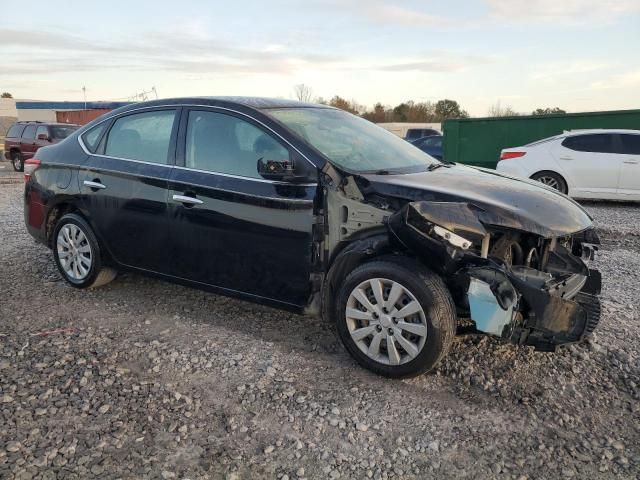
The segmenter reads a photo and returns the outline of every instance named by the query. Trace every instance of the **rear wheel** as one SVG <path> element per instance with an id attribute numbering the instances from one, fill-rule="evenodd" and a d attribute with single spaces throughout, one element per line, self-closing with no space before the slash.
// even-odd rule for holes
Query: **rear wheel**
<path id="1" fill-rule="evenodd" d="M 76 214 L 68 214 L 59 219 L 53 233 L 53 247 L 54 257 L 58 268 L 64 279 L 75 288 L 88 288 L 101 286 L 113 280 L 116 275 L 116 270 L 103 266 L 100 247 L 96 238 L 90 226 L 83 218 Z"/>
<path id="2" fill-rule="evenodd" d="M 416 262 L 402 257 L 385 257 L 360 266 L 348 275 L 341 286 L 335 306 L 335 316 L 338 334 L 346 348 L 361 365 L 374 372 L 385 376 L 397 378 L 416 376 L 431 370 L 448 351 L 453 340 L 456 326 L 455 309 L 450 295 L 441 278 Z"/>
<path id="3" fill-rule="evenodd" d="M 567 195 L 568 190 L 567 185 L 564 179 L 558 174 L 554 172 L 550 171 L 544 171 L 534 174 L 531 179 L 538 181 Z"/>
<path id="4" fill-rule="evenodd" d="M 11 162 L 14 170 L 18 172 L 20 172 L 24 171 L 24 165 L 22 156 L 20 152 L 14 151 L 11 155 Z"/>

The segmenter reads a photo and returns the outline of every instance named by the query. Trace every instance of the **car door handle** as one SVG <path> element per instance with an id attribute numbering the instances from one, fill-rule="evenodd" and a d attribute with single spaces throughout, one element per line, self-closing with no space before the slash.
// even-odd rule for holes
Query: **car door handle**
<path id="1" fill-rule="evenodd" d="M 181 195 L 174 194 L 171 199 L 176 202 L 185 204 L 190 205 L 199 205 L 204 203 L 203 201 L 191 196 Z"/>
<path id="2" fill-rule="evenodd" d="M 98 180 L 97 179 L 93 181 L 89 181 L 85 180 L 83 183 L 85 187 L 86 186 L 93 190 L 95 190 L 106 189 L 107 187 Z"/>
<path id="3" fill-rule="evenodd" d="M 573 158 L 568 156 L 562 156 L 558 158 L 561 160 L 573 160 Z"/>
<path id="4" fill-rule="evenodd" d="M 639 162 L 639 161 L 634 159 L 630 159 L 628 160 L 624 160 L 624 163 L 627 164 L 638 164 Z"/>

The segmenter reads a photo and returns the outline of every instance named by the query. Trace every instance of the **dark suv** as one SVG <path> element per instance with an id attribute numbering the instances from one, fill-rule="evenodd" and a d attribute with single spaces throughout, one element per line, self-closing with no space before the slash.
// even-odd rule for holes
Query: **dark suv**
<path id="1" fill-rule="evenodd" d="M 599 318 L 600 274 L 587 266 L 598 242 L 590 216 L 572 199 L 539 183 L 466 166 L 441 163 L 402 139 L 364 119 L 327 106 L 272 99 L 216 97 L 159 100 L 123 107 L 90 123 L 57 145 L 42 148 L 25 165 L 25 224 L 31 235 L 51 248 L 61 276 L 75 288 L 95 287 L 113 280 L 118 270 L 130 270 L 296 312 L 323 315 L 334 322 L 343 344 L 358 362 L 377 373 L 394 377 L 415 375 L 433 368 L 451 346 L 455 333 L 487 334 L 549 352 L 559 345 L 580 341 L 595 328 Z"/>
<path id="2" fill-rule="evenodd" d="M 79 128 L 78 125 L 54 123 L 32 122 L 18 122 L 9 129 L 5 138 L 4 149 L 5 158 L 11 161 L 15 171 L 23 171 L 25 160 L 32 158 L 36 151 L 41 147 L 50 145 L 58 142 L 65 138 Z"/>

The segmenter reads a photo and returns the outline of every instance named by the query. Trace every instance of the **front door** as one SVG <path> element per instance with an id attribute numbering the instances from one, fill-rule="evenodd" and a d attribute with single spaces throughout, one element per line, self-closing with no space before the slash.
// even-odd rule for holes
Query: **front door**
<path id="1" fill-rule="evenodd" d="M 83 203 L 95 230 L 114 260 L 123 265 L 166 274 L 168 233 L 167 216 L 167 188 L 169 175 L 175 159 L 175 137 L 177 129 L 177 109 L 160 109 L 124 115 L 115 120 L 94 154 L 90 155 L 79 174 L 79 186 L 83 194 Z M 87 143 L 95 140 L 90 130 L 82 137 Z"/>
<path id="2" fill-rule="evenodd" d="M 619 187 L 618 191 L 620 199 L 636 200 L 640 200 L 640 134 L 619 134 L 620 144 L 619 150 L 621 153 L 621 167 Z"/>
<path id="3" fill-rule="evenodd" d="M 228 293 L 240 293 L 268 299 L 295 306 L 303 306 L 308 299 L 310 291 L 309 279 L 312 249 L 313 202 L 317 188 L 316 184 L 296 185 L 262 179 L 257 170 L 257 160 L 283 160 L 290 157 L 290 149 L 271 132 L 247 117 L 213 109 L 192 109 L 183 115 L 178 151 L 178 165 L 171 173 L 169 191 L 172 275 L 224 289 Z"/>
<path id="4" fill-rule="evenodd" d="M 571 184 L 570 192 L 572 196 L 576 196 L 584 198 L 615 198 L 617 193 L 620 170 L 620 155 L 615 153 L 614 145 L 615 135 L 603 133 L 572 135 L 564 139 L 562 143 L 554 147 L 552 153 Z"/>

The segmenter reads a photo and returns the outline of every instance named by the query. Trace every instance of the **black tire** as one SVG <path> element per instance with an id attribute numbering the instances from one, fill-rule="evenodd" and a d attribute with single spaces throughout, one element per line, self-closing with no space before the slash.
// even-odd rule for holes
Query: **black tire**
<path id="1" fill-rule="evenodd" d="M 398 256 L 386 256 L 357 267 L 346 277 L 338 291 L 333 310 L 338 334 L 345 347 L 360 365 L 378 374 L 393 378 L 403 378 L 416 376 L 431 371 L 448 352 L 455 336 L 457 320 L 455 307 L 449 291 L 440 277 L 414 260 Z M 382 278 L 399 283 L 411 292 L 422 308 L 426 316 L 427 336 L 423 347 L 415 358 L 399 365 L 392 365 L 379 362 L 371 358 L 359 348 L 352 338 L 347 324 L 346 311 L 348 299 L 354 289 L 364 281 L 375 278 Z"/>
<path id="2" fill-rule="evenodd" d="M 538 181 L 554 188 L 564 194 L 568 194 L 568 188 L 567 184 L 565 180 L 562 176 L 555 172 L 551 171 L 542 171 L 538 172 L 531 176 L 531 179 Z M 550 179 L 556 182 L 557 186 L 548 184 L 544 179 Z"/>
<path id="3" fill-rule="evenodd" d="M 64 280 L 72 286 L 79 289 L 99 287 L 108 283 L 116 277 L 117 273 L 114 269 L 104 266 L 102 261 L 101 250 L 99 243 L 89 224 L 78 214 L 71 213 L 63 216 L 59 219 L 54 229 L 51 243 L 56 264 Z M 91 264 L 87 274 L 81 278 L 74 278 L 66 272 L 61 260 L 57 243 L 58 237 L 62 229 L 68 225 L 73 225 L 81 230 L 90 249 L 91 260 Z"/>
<path id="4" fill-rule="evenodd" d="M 11 153 L 11 161 L 13 169 L 18 172 L 23 172 L 24 170 L 24 162 L 21 153 L 15 151 Z"/>

